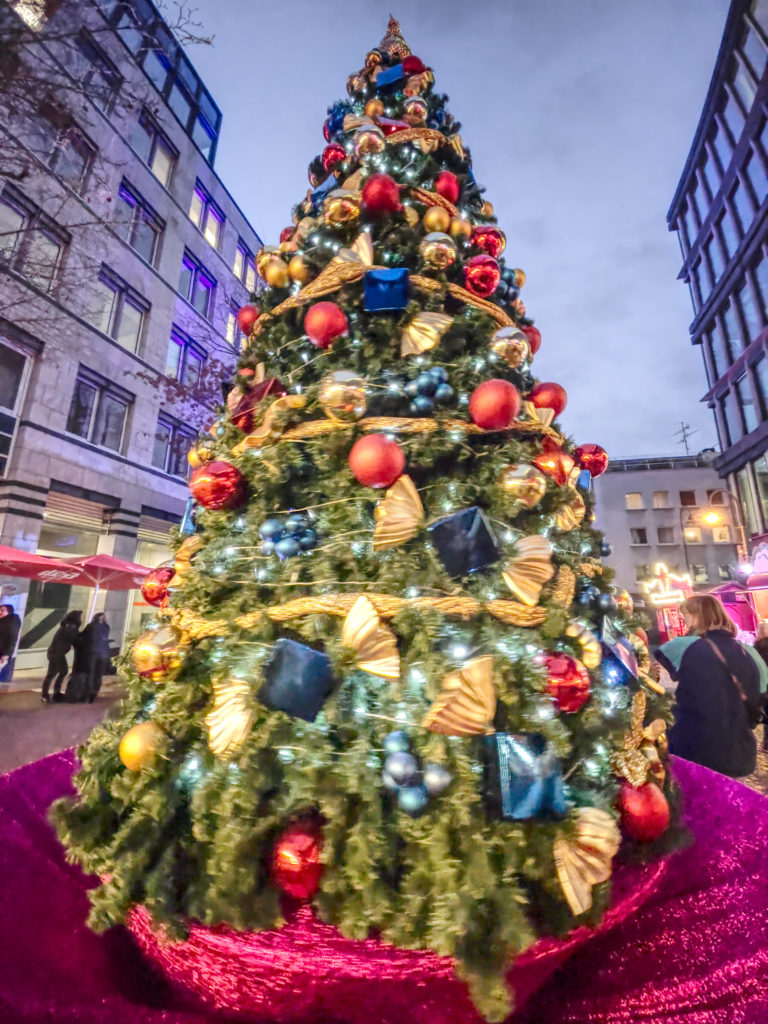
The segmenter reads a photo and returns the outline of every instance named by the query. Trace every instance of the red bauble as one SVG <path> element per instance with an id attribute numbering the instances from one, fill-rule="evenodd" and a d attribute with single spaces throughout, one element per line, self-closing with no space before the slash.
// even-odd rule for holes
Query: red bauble
<path id="1" fill-rule="evenodd" d="M 352 473 L 361 484 L 374 488 L 383 488 L 391 486 L 404 472 L 406 459 L 402 450 L 397 443 L 380 434 L 372 434 L 359 439 L 353 446 L 349 454 L 348 461 Z"/>
<path id="2" fill-rule="evenodd" d="M 409 76 L 421 73 L 427 70 L 427 68 L 418 56 L 410 55 L 403 58 L 402 63 L 403 72 L 405 76 Z"/>
<path id="3" fill-rule="evenodd" d="M 472 257 L 464 267 L 464 275 L 465 287 L 475 295 L 484 298 L 488 298 L 496 291 L 501 279 L 500 267 L 496 260 L 487 255 L 483 254 Z"/>
<path id="4" fill-rule="evenodd" d="M 535 355 L 541 346 L 541 333 L 534 325 L 520 326 L 521 331 L 525 334 L 530 346 L 532 355 Z"/>
<path id="5" fill-rule="evenodd" d="M 648 782 L 636 788 L 625 782 L 622 786 L 619 801 L 622 831 L 632 839 L 642 842 L 650 842 L 660 837 L 668 828 L 670 820 L 670 810 L 668 802 L 661 789 L 654 782 Z"/>
<path id="6" fill-rule="evenodd" d="M 344 312 L 335 302 L 325 301 L 313 304 L 307 311 L 304 320 L 304 330 L 314 345 L 323 349 L 329 347 L 336 338 L 348 334 L 348 321 Z"/>
<path id="7" fill-rule="evenodd" d="M 435 178 L 434 189 L 435 192 L 452 203 L 456 203 L 460 195 L 460 183 L 458 178 L 453 172 L 447 171 L 443 171 Z"/>
<path id="8" fill-rule="evenodd" d="M 544 653 L 540 657 L 548 672 L 547 690 L 561 712 L 572 713 L 579 711 L 589 699 L 590 691 L 590 677 L 583 664 L 569 655 L 557 653 Z"/>
<path id="9" fill-rule="evenodd" d="M 381 116 L 376 118 L 376 123 L 386 137 L 411 128 L 411 125 L 407 122 L 402 120 L 392 119 Z"/>
<path id="10" fill-rule="evenodd" d="M 289 242 L 292 238 L 294 234 L 296 229 L 295 225 L 291 225 L 284 228 L 281 232 L 279 237 L 279 241 L 281 244 Z"/>
<path id="11" fill-rule="evenodd" d="M 508 381 L 501 379 L 492 379 L 482 383 L 472 393 L 469 403 L 469 413 L 472 420 L 476 425 L 484 429 L 492 430 L 507 429 L 515 419 L 520 409 L 521 400 L 517 389 Z"/>
<path id="12" fill-rule="evenodd" d="M 214 510 L 237 508 L 244 501 L 246 492 L 245 481 L 239 470 L 228 462 L 215 460 L 198 468 L 191 476 L 189 486 L 195 501 L 205 509 Z"/>
<path id="13" fill-rule="evenodd" d="M 324 148 L 321 158 L 324 169 L 330 173 L 339 164 L 346 159 L 348 155 L 344 147 L 337 143 L 331 143 Z"/>
<path id="14" fill-rule="evenodd" d="M 607 454 L 603 448 L 596 444 L 584 444 L 577 447 L 575 451 L 575 456 L 578 463 L 581 468 L 588 471 L 593 478 L 600 476 L 607 468 L 609 461 Z"/>
<path id="15" fill-rule="evenodd" d="M 473 228 L 471 236 L 471 244 L 475 247 L 480 249 L 488 255 L 497 260 L 504 250 L 506 243 L 506 239 L 503 231 L 496 227 L 491 225 L 478 225 Z"/>
<path id="16" fill-rule="evenodd" d="M 368 178 L 362 188 L 362 204 L 365 212 L 376 216 L 397 211 L 400 207 L 399 186 L 391 176 L 381 173 L 375 173 Z"/>
<path id="17" fill-rule="evenodd" d="M 260 315 L 260 311 L 258 307 L 252 304 L 247 304 L 240 308 L 237 314 L 237 323 L 239 328 L 245 335 L 249 335 Z"/>
<path id="18" fill-rule="evenodd" d="M 273 885 L 286 895 L 303 900 L 311 899 L 318 889 L 323 867 L 320 861 L 321 837 L 319 830 L 311 824 L 297 823 L 286 828 L 276 839 L 272 852 L 270 863 L 270 879 Z"/>
<path id="19" fill-rule="evenodd" d="M 557 383 L 549 382 L 540 382 L 535 385 L 530 394 L 530 400 L 536 408 L 551 409 L 557 417 L 563 412 L 567 404 L 567 394 L 564 388 Z"/>
<path id="20" fill-rule="evenodd" d="M 141 591 L 145 601 L 152 606 L 161 606 L 166 600 L 168 596 L 168 584 L 175 574 L 175 569 L 168 567 L 159 567 L 150 571 L 141 583 Z"/>
<path id="21" fill-rule="evenodd" d="M 559 486 L 565 486 L 568 482 L 569 476 L 575 465 L 575 459 L 562 449 L 551 438 L 545 437 L 542 445 L 543 451 L 530 461 L 543 472 L 551 476 Z"/>
<path id="22" fill-rule="evenodd" d="M 243 393 L 239 388 L 234 388 L 227 397 L 227 404 L 230 414 L 230 421 L 245 433 L 251 433 L 255 425 L 255 411 L 258 405 L 267 397 L 279 397 L 286 394 L 286 390 L 277 378 L 268 378 Z"/>

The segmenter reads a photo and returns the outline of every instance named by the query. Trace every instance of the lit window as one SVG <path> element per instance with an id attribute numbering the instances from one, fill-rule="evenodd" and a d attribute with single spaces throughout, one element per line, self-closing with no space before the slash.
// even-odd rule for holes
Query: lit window
<path id="1" fill-rule="evenodd" d="M 691 568 L 692 571 L 693 583 L 699 584 L 708 582 L 709 578 L 707 568 L 704 564 L 693 564 Z"/>
<path id="2" fill-rule="evenodd" d="M 186 477 L 189 470 L 189 464 L 187 460 L 187 454 L 197 435 L 174 418 L 161 414 L 158 418 L 153 448 L 152 465 L 157 468 L 171 475 L 176 476 Z"/>
<path id="3" fill-rule="evenodd" d="M 691 544 L 698 544 L 702 543 L 702 535 L 701 528 L 697 526 L 686 526 L 683 532 L 686 543 Z"/>
<path id="4" fill-rule="evenodd" d="M 121 449 L 127 412 L 134 397 L 104 378 L 81 366 L 77 377 L 67 423 L 67 431 L 102 447 L 117 451 Z"/>
<path id="5" fill-rule="evenodd" d="M 157 179 L 164 186 L 168 185 L 177 155 L 175 148 L 145 110 L 136 125 L 132 140 L 132 145 L 141 158 L 150 168 Z"/>
<path id="6" fill-rule="evenodd" d="M 119 189 L 119 205 L 115 227 L 122 238 L 147 262 L 152 264 L 157 253 L 157 244 L 164 227 L 163 223 L 151 207 L 135 189 L 124 180 Z"/>
<path id="7" fill-rule="evenodd" d="M 631 544 L 634 545 L 648 545 L 647 531 L 645 528 L 630 528 Z"/>
<path id="8" fill-rule="evenodd" d="M 716 544 L 728 544 L 732 543 L 732 539 L 730 526 L 726 525 L 722 525 L 713 527 L 712 532 L 713 542 Z"/>
<path id="9" fill-rule="evenodd" d="M 237 319 L 239 307 L 231 303 L 227 318 L 226 333 L 226 340 L 235 348 L 239 350 L 242 346 L 244 341 L 244 335 L 238 326 Z"/>
<path id="10" fill-rule="evenodd" d="M 199 384 L 206 356 L 205 351 L 198 345 L 184 332 L 174 326 L 169 342 L 166 359 L 165 374 L 170 377 L 176 379 L 186 387 L 193 388 Z"/>
<path id="11" fill-rule="evenodd" d="M 223 214 L 213 201 L 205 188 L 198 181 L 193 192 L 189 214 L 190 218 L 203 233 L 206 239 L 214 248 L 218 248 L 222 225 L 225 219 Z"/>
<path id="12" fill-rule="evenodd" d="M 652 498 L 653 508 L 670 508 L 669 492 L 667 491 L 654 491 Z"/>
<path id="13" fill-rule="evenodd" d="M 625 506 L 627 510 L 639 510 L 644 509 L 643 495 L 639 492 L 632 492 L 625 494 Z"/>
<path id="14" fill-rule="evenodd" d="M 111 337 L 127 350 L 135 352 L 140 342 L 145 316 L 149 308 L 148 303 L 120 278 L 104 266 L 94 287 L 94 298 L 88 311 L 88 318 L 94 327 Z"/>
<path id="15" fill-rule="evenodd" d="M 182 263 L 178 290 L 206 319 L 210 319 L 212 313 L 213 297 L 216 285 L 216 281 L 196 259 L 189 252 L 185 252 Z"/>
<path id="16" fill-rule="evenodd" d="M 46 9 L 47 5 L 46 0 L 12 0 L 11 5 L 22 20 L 28 27 L 34 31 L 39 31 L 44 24 L 47 16 Z"/>
<path id="17" fill-rule="evenodd" d="M 256 275 L 255 264 L 253 256 L 246 244 L 240 239 L 237 245 L 233 270 L 236 277 L 244 283 L 246 288 L 250 292 L 254 292 L 256 285 Z"/>

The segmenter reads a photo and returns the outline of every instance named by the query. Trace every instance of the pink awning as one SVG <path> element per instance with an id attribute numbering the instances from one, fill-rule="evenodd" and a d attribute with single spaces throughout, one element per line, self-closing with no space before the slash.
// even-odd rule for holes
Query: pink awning
<path id="1" fill-rule="evenodd" d="M 107 554 L 98 554 L 93 556 L 71 560 L 67 564 L 79 572 L 74 585 L 98 588 L 108 590 L 119 590 L 140 589 L 143 580 L 150 571 L 148 567 L 126 561 Z"/>
<path id="2" fill-rule="evenodd" d="M 0 545 L 0 576 L 9 576 L 40 580 L 44 582 L 74 583 L 81 573 L 78 568 L 60 560 L 35 554 L 8 546 Z"/>

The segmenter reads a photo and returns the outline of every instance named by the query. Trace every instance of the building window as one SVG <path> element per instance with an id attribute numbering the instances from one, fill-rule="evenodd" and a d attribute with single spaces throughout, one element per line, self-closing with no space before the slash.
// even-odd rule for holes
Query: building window
<path id="1" fill-rule="evenodd" d="M 675 543 L 674 528 L 670 526 L 662 526 L 657 528 L 658 538 L 658 543 L 667 545 Z"/>
<path id="2" fill-rule="evenodd" d="M 685 490 L 687 491 L 680 491 L 679 494 L 680 505 L 684 507 L 693 507 L 697 505 L 695 491 Z"/>
<path id="3" fill-rule="evenodd" d="M 150 168 L 155 176 L 162 185 L 168 186 L 178 153 L 173 145 L 160 129 L 147 111 L 143 111 L 140 118 L 135 127 L 132 142 L 134 148 L 140 157 Z"/>
<path id="4" fill-rule="evenodd" d="M 725 498 L 722 489 L 713 490 L 709 488 L 706 493 L 707 495 L 707 503 L 710 505 L 725 505 Z"/>
<path id="5" fill-rule="evenodd" d="M 754 216 L 754 210 L 751 199 L 747 190 L 742 181 L 738 181 L 730 196 L 730 202 L 733 209 L 735 218 L 738 223 L 742 236 L 749 230 Z"/>
<path id="6" fill-rule="evenodd" d="M 695 584 L 700 584 L 707 583 L 709 580 L 708 572 L 706 566 L 702 564 L 694 564 L 691 566 L 692 582 Z"/>
<path id="7" fill-rule="evenodd" d="M 665 490 L 666 491 L 654 491 L 652 497 L 653 508 L 670 508 L 669 492 Z"/>
<path id="8" fill-rule="evenodd" d="M 751 536 L 761 532 L 763 519 L 768 522 L 768 476 L 768 467 L 764 456 L 751 467 L 747 464 L 735 473 L 739 499 L 744 521 Z M 754 489 L 751 474 L 751 468 L 754 468 L 756 478 L 760 483 L 760 500 L 762 507 L 758 512 L 758 496 Z M 761 482 L 761 468 L 764 474 Z"/>
<path id="9" fill-rule="evenodd" d="M 736 93 L 741 101 L 745 111 L 749 111 L 753 104 L 756 94 L 756 87 L 752 76 L 743 60 L 735 59 L 732 66 L 731 79 Z"/>
<path id="10" fill-rule="evenodd" d="M 194 388 L 199 384 L 206 356 L 205 351 L 180 329 L 173 327 L 167 352 L 165 374 L 181 382 L 185 387 Z"/>
<path id="11" fill-rule="evenodd" d="M 768 256 L 764 251 L 760 254 L 759 261 L 754 268 L 754 281 L 756 290 L 758 297 L 758 304 L 764 321 L 768 323 Z"/>
<path id="12" fill-rule="evenodd" d="M 236 304 L 232 303 L 228 312 L 226 330 L 226 340 L 237 350 L 242 348 L 244 340 L 244 335 L 238 326 L 237 319 L 239 308 Z"/>
<path id="13" fill-rule="evenodd" d="M 706 253 L 714 282 L 718 281 L 722 275 L 725 265 L 720 247 L 716 236 L 712 235 L 708 240 L 706 246 Z"/>
<path id="14" fill-rule="evenodd" d="M 706 196 L 701 182 L 697 179 L 695 187 L 691 194 L 691 201 L 695 208 L 699 225 L 703 224 L 707 214 L 709 206 L 709 202 Z"/>
<path id="15" fill-rule="evenodd" d="M 757 387 L 760 405 L 761 417 L 763 420 L 768 419 L 768 360 L 764 355 L 754 364 L 752 368 Z"/>
<path id="16" fill-rule="evenodd" d="M 745 348 L 757 335 L 761 329 L 761 320 L 758 314 L 750 286 L 749 280 L 745 280 L 738 294 L 738 300 L 746 333 L 745 342 Z"/>
<path id="17" fill-rule="evenodd" d="M 150 307 L 144 298 L 117 275 L 104 265 L 95 286 L 95 297 L 88 318 L 94 327 L 111 337 L 129 351 L 135 352 L 138 348 L 146 315 Z"/>
<path id="18" fill-rule="evenodd" d="M 766 49 L 763 43 L 755 31 L 747 28 L 740 47 L 753 74 L 755 80 L 759 82 L 765 69 L 766 63 Z"/>
<path id="19" fill-rule="evenodd" d="M 766 173 L 762 166 L 758 157 L 754 154 L 750 154 L 745 163 L 742 172 L 746 177 L 750 184 L 759 208 L 768 193 L 768 183 Z"/>
<path id="20" fill-rule="evenodd" d="M 685 230 L 689 249 L 693 246 L 698 235 L 699 227 L 693 209 L 692 203 L 688 201 L 685 206 L 683 217 L 685 226 Z"/>
<path id="21" fill-rule="evenodd" d="M 120 202 L 115 223 L 115 228 L 122 238 L 149 264 L 153 264 L 158 250 L 158 242 L 164 228 L 164 223 L 137 190 L 124 180 L 119 188 L 119 198 Z"/>
<path id="22" fill-rule="evenodd" d="M 187 454 L 195 440 L 196 434 L 175 419 L 161 414 L 158 418 L 153 448 L 152 465 L 157 468 L 173 476 L 186 477 L 189 469 Z"/>
<path id="23" fill-rule="evenodd" d="M 716 329 L 711 331 L 706 337 L 706 348 L 709 353 L 709 360 L 712 370 L 712 379 L 709 381 L 710 387 L 721 377 L 724 370 L 728 363 L 723 357 L 722 346 L 722 339 L 719 330 Z"/>
<path id="24" fill-rule="evenodd" d="M 725 130 L 718 126 L 710 139 L 710 143 L 720 165 L 720 173 L 724 175 L 730 164 L 733 148 Z"/>
<path id="25" fill-rule="evenodd" d="M 98 446 L 120 452 L 128 412 L 133 396 L 112 384 L 106 379 L 81 366 L 77 377 L 66 430 Z"/>
<path id="26" fill-rule="evenodd" d="M 254 292 L 256 285 L 256 273 L 254 257 L 248 248 L 242 240 L 238 240 L 233 268 L 233 272 L 238 279 L 242 281 L 249 292 Z"/>
<path id="27" fill-rule="evenodd" d="M 635 564 L 635 577 L 637 582 L 643 582 L 651 579 L 652 574 L 650 564 Z"/>
<path id="28" fill-rule="evenodd" d="M 103 110 L 108 110 L 121 82 L 121 78 L 115 66 L 87 32 L 82 32 L 75 41 L 75 47 L 70 49 L 76 65 L 72 70 L 73 77 L 80 83 L 84 92 L 94 104 Z"/>
<path id="29" fill-rule="evenodd" d="M 735 99 L 730 94 L 726 94 L 726 100 L 721 112 L 723 120 L 727 126 L 733 141 L 734 146 L 739 142 L 745 123 L 744 117 Z"/>
<path id="30" fill-rule="evenodd" d="M 717 219 L 715 226 L 715 236 L 719 238 L 724 249 L 728 260 L 732 257 L 738 246 L 739 240 L 736 234 L 731 218 L 726 216 L 726 212 L 724 210 Z"/>
<path id="31" fill-rule="evenodd" d="M 729 366 L 734 361 L 738 353 L 745 347 L 742 338 L 742 333 L 739 326 L 735 305 L 733 301 L 724 307 L 721 314 L 722 326 L 722 334 Z"/>
<path id="32" fill-rule="evenodd" d="M 713 540 L 714 544 L 728 544 L 732 543 L 732 539 L 731 535 L 730 526 L 726 525 L 721 525 L 719 526 L 714 526 L 712 530 Z"/>
<path id="33" fill-rule="evenodd" d="M 705 155 L 705 158 L 701 166 L 702 173 L 712 198 L 714 198 L 718 191 L 720 186 L 720 176 L 714 162 L 709 155 Z"/>
<path id="34" fill-rule="evenodd" d="M 16 424 L 16 416 L 21 396 L 27 361 L 23 354 L 7 346 L 0 343 L 0 479 L 5 473 Z"/>
<path id="35" fill-rule="evenodd" d="M 648 545 L 647 531 L 645 528 L 630 528 L 631 544 L 634 545 Z"/>
<path id="36" fill-rule="evenodd" d="M 198 181 L 193 191 L 189 214 L 190 218 L 203 233 L 206 239 L 214 248 L 218 248 L 221 234 L 221 228 L 224 221 L 224 215 L 211 198 L 208 192 Z"/>
<path id="37" fill-rule="evenodd" d="M 643 496 L 641 492 L 632 492 L 625 494 L 625 506 L 627 510 L 639 510 L 644 509 Z"/>
<path id="38" fill-rule="evenodd" d="M 214 292 L 216 287 L 216 281 L 196 259 L 186 250 L 182 262 L 178 291 L 207 319 L 211 319 Z"/>
<path id="39" fill-rule="evenodd" d="M 737 424 L 734 415 L 734 411 L 731 392 L 727 392 L 719 401 L 719 405 L 723 424 L 725 428 L 726 440 L 728 445 L 734 444 L 742 434 L 737 428 Z"/>
<path id="40" fill-rule="evenodd" d="M 0 259 L 8 263 L 15 270 L 43 291 L 49 291 L 53 282 L 64 250 L 69 241 L 69 236 L 37 207 L 12 186 L 6 186 L 0 197 Z"/>
<path id="41" fill-rule="evenodd" d="M 78 127 L 67 111 L 48 97 L 39 108 L 39 118 L 36 125 L 39 149 L 48 167 L 73 190 L 79 192 L 83 185 L 93 161 L 96 151 L 95 147 Z"/>
<path id="42" fill-rule="evenodd" d="M 742 419 L 745 433 L 749 433 L 758 427 L 758 419 L 753 396 L 748 378 L 746 374 L 742 374 L 733 384 L 736 400 L 741 410 Z"/>
<path id="43" fill-rule="evenodd" d="M 697 526 L 686 526 L 684 529 L 684 537 L 687 544 L 698 544 L 702 543 L 702 537 L 701 528 Z"/>

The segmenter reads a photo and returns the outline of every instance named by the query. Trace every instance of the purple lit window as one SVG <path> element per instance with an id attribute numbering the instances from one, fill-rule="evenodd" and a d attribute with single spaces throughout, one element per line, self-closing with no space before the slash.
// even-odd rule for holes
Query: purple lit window
<path id="1" fill-rule="evenodd" d="M 225 219 L 223 214 L 213 201 L 206 189 L 198 181 L 192 195 L 189 213 L 190 218 L 203 233 L 206 239 L 214 248 L 218 248 L 221 234 L 221 227 Z"/>
<path id="2" fill-rule="evenodd" d="M 166 375 L 176 379 L 186 387 L 195 388 L 200 382 L 206 357 L 205 351 L 180 329 L 174 328 L 171 335 L 167 354 L 165 371 Z"/>
<path id="3" fill-rule="evenodd" d="M 189 467 L 186 456 L 195 438 L 195 434 L 184 427 L 181 423 L 169 416 L 160 415 L 157 424 L 153 449 L 152 465 L 161 470 L 171 475 L 184 477 L 188 475 Z"/>
<path id="4" fill-rule="evenodd" d="M 157 244 L 164 227 L 163 223 L 137 191 L 124 181 L 121 185 L 119 191 L 120 204 L 116 214 L 115 229 L 134 250 L 151 265 L 157 252 Z"/>
<path id="5" fill-rule="evenodd" d="M 216 280 L 188 253 L 183 257 L 179 283 L 179 291 L 206 319 L 210 319 L 212 308 L 212 301 L 216 286 Z"/>

